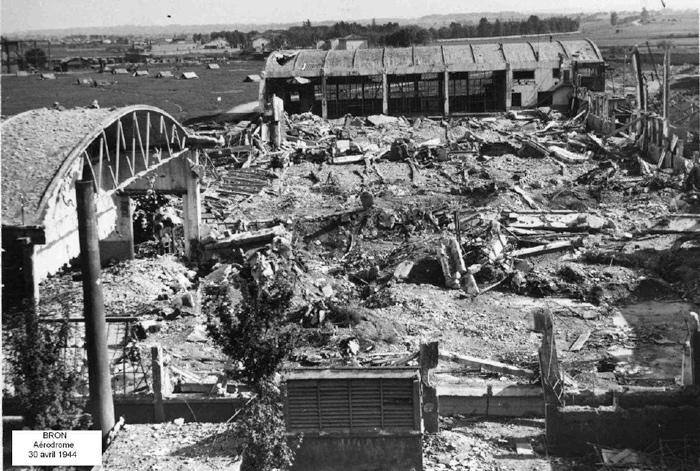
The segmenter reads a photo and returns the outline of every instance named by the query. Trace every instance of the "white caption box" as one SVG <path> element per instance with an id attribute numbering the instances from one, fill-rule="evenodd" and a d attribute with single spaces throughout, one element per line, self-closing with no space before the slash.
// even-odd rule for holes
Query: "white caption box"
<path id="1" fill-rule="evenodd" d="M 90 466 L 101 465 L 102 455 L 102 431 L 12 431 L 12 466 Z"/>

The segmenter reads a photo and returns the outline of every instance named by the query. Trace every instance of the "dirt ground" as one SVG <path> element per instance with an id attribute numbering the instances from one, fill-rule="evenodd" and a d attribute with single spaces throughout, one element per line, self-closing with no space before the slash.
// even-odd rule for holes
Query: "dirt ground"
<path id="1" fill-rule="evenodd" d="M 540 441 L 544 425 L 542 420 L 518 419 L 507 421 L 476 421 L 472 419 L 457 418 L 443 421 L 440 435 L 426 435 L 424 442 L 423 464 L 426 471 L 450 470 L 529 471 L 585 471 L 594 469 L 587 459 L 578 459 L 547 457 L 543 453 Z M 105 471 L 117 471 L 137 469 L 147 471 L 187 471 L 235 469 L 236 459 L 230 453 L 235 446 L 235 438 L 230 435 L 222 424 L 189 423 L 179 426 L 172 423 L 161 424 L 127 425 L 104 455 L 103 464 Z M 517 444 L 530 446 L 530 454 L 517 454 Z"/>

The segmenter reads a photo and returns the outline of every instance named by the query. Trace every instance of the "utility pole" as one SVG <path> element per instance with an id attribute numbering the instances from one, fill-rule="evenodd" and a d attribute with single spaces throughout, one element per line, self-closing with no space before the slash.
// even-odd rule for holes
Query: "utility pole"
<path id="1" fill-rule="evenodd" d="M 103 448 L 106 444 L 107 436 L 115 424 L 114 415 L 114 407 L 111 387 L 107 341 L 107 333 L 101 277 L 101 272 L 94 181 L 84 179 L 76 182 L 78 226 L 82 268 L 86 340 L 89 380 L 90 406 L 95 428 L 102 430 Z"/>

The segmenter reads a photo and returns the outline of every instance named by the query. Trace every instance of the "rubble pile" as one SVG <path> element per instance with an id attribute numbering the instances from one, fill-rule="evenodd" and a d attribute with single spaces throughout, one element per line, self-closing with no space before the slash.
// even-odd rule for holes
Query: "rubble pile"
<path id="1" fill-rule="evenodd" d="M 630 383 L 649 367 L 615 355 L 631 345 L 666 348 L 655 341 L 670 337 L 656 324 L 647 331 L 624 332 L 617 323 L 623 304 L 667 297 L 682 306 L 700 303 L 698 232 L 697 164 L 683 174 L 651 167 L 627 138 L 598 136 L 585 130 L 585 112 L 569 118 L 545 108 L 532 112 L 482 118 L 466 117 L 447 120 L 378 116 L 326 120 L 308 113 L 281 117 L 285 136 L 277 143 L 271 140 L 269 117 L 235 124 L 200 125 L 196 132 L 222 144 L 202 151 L 198 171 L 203 186 L 203 220 L 197 265 L 162 272 L 142 260 L 129 268 L 113 267 L 140 282 L 124 283 L 104 275 L 108 315 L 134 315 L 141 319 L 140 337 L 173 350 L 171 365 L 180 372 L 173 375 L 185 385 L 203 381 L 214 384 L 224 363 L 201 328 L 202 293 L 231 279 L 246 264 L 252 264 L 258 280 L 271 279 L 282 265 L 289 266 L 294 288 L 295 317 L 306 341 L 290 360 L 290 365 L 416 365 L 420 339 L 439 338 L 441 349 L 467 361 L 440 372 L 441 377 L 473 375 L 531 382 L 537 371 L 536 344 L 529 333 L 531 308 L 549 308 L 561 320 L 562 364 L 579 385 L 594 386 L 603 379 Z M 56 277 L 45 283 L 58 297 L 81 299 L 78 285 L 66 288 Z M 152 262 L 163 265 L 170 255 Z"/>
<path id="2" fill-rule="evenodd" d="M 499 117 L 437 119 L 381 116 L 354 117 L 326 120 L 309 113 L 282 117 L 283 138 L 275 143 L 268 118 L 198 130 L 224 140 L 225 146 L 208 152 L 205 165 L 207 226 L 201 242 L 205 260 L 228 264 L 244 263 L 259 252 L 263 274 L 273 268 L 281 249 L 294 268 L 301 325 L 313 331 L 312 347 L 300 350 L 293 360 L 301 365 L 343 364 L 370 365 L 411 364 L 420 335 L 429 335 L 437 325 L 422 331 L 412 316 L 440 323 L 439 310 L 429 308 L 429 301 L 451 291 L 478 306 L 491 303 L 490 291 L 539 299 L 558 298 L 555 312 L 568 317 L 574 314 L 584 326 L 565 335 L 573 341 L 582 338 L 582 347 L 571 350 L 584 355 L 591 344 L 606 345 L 596 333 L 583 340 L 589 322 L 609 317 L 620 302 L 645 298 L 652 279 L 691 302 L 700 302 L 696 268 L 686 261 L 697 256 L 697 200 L 693 184 L 694 167 L 684 175 L 661 170 L 645 161 L 637 148 L 626 137 L 600 136 L 586 130 L 586 110 L 567 118 L 547 107 L 528 113 L 508 113 Z M 526 344 L 521 349 L 501 349 L 492 360 L 514 360 L 527 367 L 534 365 Z M 448 349 L 485 356 L 492 347 L 453 346 L 447 338 Z M 480 332 L 482 338 L 501 343 L 512 334 Z M 459 332 L 470 333 L 450 311 L 446 319 Z M 675 250 L 666 251 L 656 243 L 664 237 Z M 395 317 L 403 307 L 411 315 L 405 319 Z M 500 330 L 485 318 L 487 329 Z M 679 223 L 679 212 L 688 219 Z"/>

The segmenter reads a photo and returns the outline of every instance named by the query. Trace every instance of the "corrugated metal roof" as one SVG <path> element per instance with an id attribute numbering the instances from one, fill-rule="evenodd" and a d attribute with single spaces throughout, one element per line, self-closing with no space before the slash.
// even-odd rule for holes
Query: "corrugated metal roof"
<path id="1" fill-rule="evenodd" d="M 321 70 L 327 76 L 358 75 L 377 75 L 385 71 L 390 74 L 406 74 L 448 71 L 490 70 L 503 70 L 508 62 L 516 67 L 518 63 L 549 62 L 558 62 L 560 57 L 585 62 L 602 62 L 603 58 L 596 46 L 590 40 L 573 40 L 535 43 L 526 42 L 518 43 L 482 43 L 434 46 L 421 46 L 404 48 L 362 49 L 354 51 L 322 50 L 281 51 L 270 54 L 265 69 L 266 77 L 275 78 L 302 77 L 314 77 L 322 75 Z M 286 60 L 279 60 L 284 56 L 293 58 Z"/>

